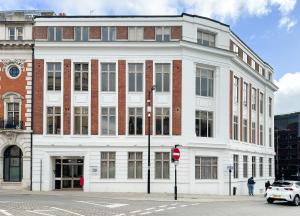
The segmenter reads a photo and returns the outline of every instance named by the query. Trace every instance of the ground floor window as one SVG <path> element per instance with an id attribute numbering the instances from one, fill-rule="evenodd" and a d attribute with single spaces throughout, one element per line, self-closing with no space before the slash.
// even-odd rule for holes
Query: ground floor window
<path id="1" fill-rule="evenodd" d="M 195 179 L 216 179 L 218 178 L 218 174 L 217 170 L 218 166 L 218 161 L 217 157 L 206 157 L 196 156 L 195 159 Z"/>
<path id="2" fill-rule="evenodd" d="M 14 145 L 7 148 L 4 153 L 4 168 L 3 173 L 4 181 L 9 182 L 21 182 L 22 180 L 22 157 L 23 155 L 21 150 L 18 146 Z"/>
<path id="3" fill-rule="evenodd" d="M 101 152 L 101 178 L 115 178 L 115 162 L 116 156 L 115 158 L 116 153 L 114 152 Z"/>
<path id="4" fill-rule="evenodd" d="M 158 179 L 169 179 L 170 177 L 170 153 L 168 152 L 156 152 L 155 155 L 155 178 Z"/>
<path id="5" fill-rule="evenodd" d="M 141 152 L 129 152 L 128 155 L 128 179 L 142 179 L 142 173 L 143 153 Z"/>

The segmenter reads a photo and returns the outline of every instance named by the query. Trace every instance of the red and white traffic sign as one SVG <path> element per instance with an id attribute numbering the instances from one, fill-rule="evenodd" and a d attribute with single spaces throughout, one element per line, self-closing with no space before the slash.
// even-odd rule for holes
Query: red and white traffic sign
<path id="1" fill-rule="evenodd" d="M 179 148 L 174 148 L 172 152 L 172 157 L 174 161 L 179 161 L 180 157 L 180 152 Z"/>

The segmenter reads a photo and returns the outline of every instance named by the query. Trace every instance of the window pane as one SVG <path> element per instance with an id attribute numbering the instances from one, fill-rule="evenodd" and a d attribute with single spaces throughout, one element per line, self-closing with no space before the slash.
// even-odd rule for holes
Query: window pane
<path id="1" fill-rule="evenodd" d="M 87 72 L 83 72 L 82 75 L 82 91 L 88 91 L 88 73 Z"/>
<path id="2" fill-rule="evenodd" d="M 138 135 L 142 135 L 143 131 L 143 124 L 142 117 L 137 117 L 137 123 L 136 134 Z"/>
<path id="3" fill-rule="evenodd" d="M 133 73 L 129 73 L 129 91 L 135 91 L 135 74 Z"/>
<path id="4" fill-rule="evenodd" d="M 170 80 L 169 73 L 164 73 L 164 92 L 169 92 L 169 86 Z"/>
<path id="5" fill-rule="evenodd" d="M 62 33 L 62 27 L 56 27 L 56 41 L 61 41 Z"/>
<path id="6" fill-rule="evenodd" d="M 83 31 L 82 34 L 82 41 L 86 42 L 87 40 L 88 42 L 88 36 L 89 28 L 87 27 L 81 27 L 83 28 L 82 31 Z"/>
<path id="7" fill-rule="evenodd" d="M 111 91 L 115 91 L 115 89 L 116 77 L 114 72 L 110 72 L 109 83 L 109 90 Z"/>
<path id="8" fill-rule="evenodd" d="M 101 85 L 102 91 L 108 91 L 108 73 L 104 72 L 102 72 L 101 75 Z"/>
<path id="9" fill-rule="evenodd" d="M 80 41 L 81 39 L 81 27 L 75 27 L 75 41 Z"/>
<path id="10" fill-rule="evenodd" d="M 144 74 L 140 73 L 135 74 L 137 75 L 136 79 L 137 85 L 136 83 L 137 89 L 135 90 L 139 92 L 143 91 L 143 75 Z"/>
<path id="11" fill-rule="evenodd" d="M 156 73 L 156 84 L 155 88 L 157 89 L 155 89 L 157 92 L 161 92 L 162 90 L 162 73 Z"/>

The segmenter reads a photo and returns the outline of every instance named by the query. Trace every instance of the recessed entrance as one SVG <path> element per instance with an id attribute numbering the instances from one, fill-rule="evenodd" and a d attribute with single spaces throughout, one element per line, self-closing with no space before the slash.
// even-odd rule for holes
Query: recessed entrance
<path id="1" fill-rule="evenodd" d="M 23 155 L 21 150 L 18 146 L 14 145 L 7 148 L 4 153 L 4 166 L 3 173 L 4 181 L 7 182 L 21 182 L 22 180 L 22 157 Z"/>
<path id="2" fill-rule="evenodd" d="M 80 184 L 80 177 L 83 176 L 83 166 L 84 162 L 83 158 L 64 158 L 62 159 L 55 159 L 55 189 L 82 189 L 82 187 Z"/>

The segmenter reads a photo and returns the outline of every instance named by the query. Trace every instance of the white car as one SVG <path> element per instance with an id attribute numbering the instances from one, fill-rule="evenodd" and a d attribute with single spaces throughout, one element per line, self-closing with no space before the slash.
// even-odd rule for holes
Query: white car
<path id="1" fill-rule="evenodd" d="M 267 190 L 266 194 L 266 198 L 268 203 L 272 203 L 275 201 L 285 201 L 290 202 L 297 206 L 300 204 L 300 182 L 298 181 L 275 181 Z"/>

